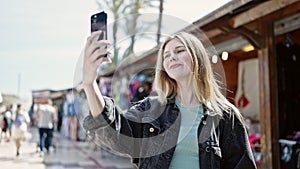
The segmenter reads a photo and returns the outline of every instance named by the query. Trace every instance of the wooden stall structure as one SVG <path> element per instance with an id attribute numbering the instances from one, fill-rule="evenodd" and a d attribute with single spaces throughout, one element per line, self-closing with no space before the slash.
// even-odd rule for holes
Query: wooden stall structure
<path id="1" fill-rule="evenodd" d="M 32 93 L 32 102 L 35 104 L 46 103 L 47 101 L 47 99 L 49 99 L 53 101 L 60 100 L 62 100 L 67 90 L 56 90 L 45 89 L 41 90 L 33 90 Z"/>
<path id="2" fill-rule="evenodd" d="M 242 1 L 233 1 L 194 23 L 198 28 L 202 29 L 220 52 L 225 49 L 229 52 L 229 56 L 236 57 L 230 62 L 236 64 L 232 64 L 224 62 L 224 68 L 227 76 L 228 88 L 232 91 L 236 91 L 237 85 L 234 81 L 237 81 L 232 70 L 237 70 L 236 63 L 241 60 L 245 60 L 249 58 L 258 58 L 259 92 L 260 122 L 262 162 L 261 168 L 269 169 L 273 168 L 276 169 L 280 168 L 280 151 L 278 141 L 279 138 L 289 133 L 280 132 L 280 127 L 285 127 L 283 124 L 290 121 L 278 120 L 284 112 L 289 117 L 299 118 L 286 111 L 280 112 L 279 110 L 280 104 L 285 104 L 279 102 L 280 98 L 278 96 L 280 88 L 278 78 L 278 62 L 282 62 L 278 58 L 276 45 L 285 41 L 285 36 L 290 35 L 290 41 L 299 45 L 300 1 L 294 0 L 274 0 L 270 1 L 248 1 L 244 5 Z M 250 45 L 254 47 L 251 52 L 244 52 L 242 48 Z M 299 130 L 299 125 L 293 125 L 290 130 Z M 235 9 L 234 6 L 240 6 Z M 288 100 L 280 100 L 284 102 Z"/>

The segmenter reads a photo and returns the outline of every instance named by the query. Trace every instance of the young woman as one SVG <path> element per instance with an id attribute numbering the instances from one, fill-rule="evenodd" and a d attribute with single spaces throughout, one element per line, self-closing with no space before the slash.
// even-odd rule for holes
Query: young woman
<path id="1" fill-rule="evenodd" d="M 99 50 L 100 46 L 110 45 L 104 41 L 93 43 L 93 38 L 97 37 L 102 32 L 95 32 L 88 38 L 85 50 L 83 84 L 90 108 L 90 114 L 83 120 L 83 125 L 88 134 L 94 138 L 95 142 L 108 147 L 114 150 L 128 155 L 132 158 L 132 162 L 139 168 L 153 169 L 157 168 L 166 169 L 170 168 L 175 169 L 179 168 L 200 169 L 252 169 L 256 168 L 252 153 L 249 144 L 245 127 L 240 113 L 221 93 L 214 76 L 209 58 L 203 45 L 199 39 L 192 35 L 184 32 L 178 33 L 170 37 L 162 44 L 158 54 L 154 84 L 158 96 L 148 97 L 134 105 L 126 112 L 121 112 L 111 98 L 102 96 L 96 83 L 97 69 L 102 62 L 112 62 L 109 58 L 101 57 L 103 54 L 111 54 L 105 50 Z"/>

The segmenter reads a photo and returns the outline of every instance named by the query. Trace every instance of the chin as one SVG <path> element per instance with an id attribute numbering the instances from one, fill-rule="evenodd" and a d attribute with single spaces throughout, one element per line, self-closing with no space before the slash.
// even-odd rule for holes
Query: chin
<path id="1" fill-rule="evenodd" d="M 189 76 L 191 74 L 172 74 L 174 75 L 170 76 L 171 78 L 177 81 L 179 81 L 186 80 Z"/>

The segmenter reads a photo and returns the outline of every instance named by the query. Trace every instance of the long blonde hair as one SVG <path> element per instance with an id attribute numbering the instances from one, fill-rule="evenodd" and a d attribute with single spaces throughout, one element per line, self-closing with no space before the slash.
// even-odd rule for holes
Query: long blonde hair
<path id="1" fill-rule="evenodd" d="M 204 47 L 201 41 L 195 36 L 185 32 L 181 32 L 169 37 L 161 46 L 158 55 L 156 66 L 156 72 L 154 82 L 155 88 L 159 98 L 160 102 L 166 102 L 167 98 L 171 96 L 176 92 L 177 88 L 177 84 L 175 80 L 169 77 L 163 66 L 163 55 L 165 48 L 166 44 L 173 39 L 179 39 L 185 47 L 188 53 L 191 58 L 193 64 L 192 69 L 192 79 L 191 83 L 192 85 L 192 89 L 195 95 L 199 102 L 205 104 L 209 109 L 214 110 L 213 112 L 222 116 L 224 109 L 226 112 L 229 108 L 233 108 L 235 112 L 238 112 L 237 108 L 229 102 L 221 92 L 220 88 L 214 76 L 210 60 Z"/>

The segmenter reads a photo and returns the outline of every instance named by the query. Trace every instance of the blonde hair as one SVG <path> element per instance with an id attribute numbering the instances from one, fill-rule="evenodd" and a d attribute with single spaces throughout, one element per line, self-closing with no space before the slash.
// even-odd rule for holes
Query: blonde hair
<path id="1" fill-rule="evenodd" d="M 192 61 L 192 79 L 191 83 L 192 85 L 192 89 L 195 95 L 199 102 L 204 104 L 210 109 L 214 110 L 214 112 L 222 116 L 224 110 L 228 112 L 228 108 L 233 108 L 235 112 L 238 112 L 237 108 L 229 102 L 221 92 L 214 75 L 211 64 L 210 60 L 204 47 L 202 43 L 198 38 L 193 35 L 184 32 L 180 32 L 170 37 L 161 45 L 158 55 L 156 66 L 156 72 L 154 82 L 155 88 L 157 92 L 159 100 L 162 102 L 166 102 L 167 98 L 171 96 L 176 93 L 177 85 L 176 81 L 169 77 L 163 66 L 163 55 L 165 48 L 166 44 L 173 39 L 178 39 L 185 47 Z"/>

